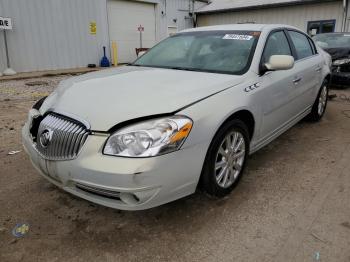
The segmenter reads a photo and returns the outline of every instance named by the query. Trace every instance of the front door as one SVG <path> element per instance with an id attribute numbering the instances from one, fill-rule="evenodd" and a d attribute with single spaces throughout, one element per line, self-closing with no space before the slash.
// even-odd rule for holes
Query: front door
<path id="1" fill-rule="evenodd" d="M 293 81 L 297 71 L 295 67 L 288 70 L 272 71 L 268 72 L 261 76 L 260 84 L 261 88 L 262 120 L 261 131 L 259 140 L 262 141 L 271 136 L 281 128 L 288 120 L 292 118 L 295 113 L 293 102 L 295 94 L 295 90 Z M 261 63 L 267 63 L 272 55 L 293 55 L 286 35 L 284 31 L 280 30 L 271 33 L 268 38 L 266 44 L 263 54 Z"/>

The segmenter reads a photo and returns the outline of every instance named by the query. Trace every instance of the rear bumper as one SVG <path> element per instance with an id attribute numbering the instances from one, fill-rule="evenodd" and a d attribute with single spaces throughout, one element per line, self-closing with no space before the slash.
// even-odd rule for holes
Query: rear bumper
<path id="1" fill-rule="evenodd" d="M 23 145 L 33 164 L 40 174 L 52 183 L 68 192 L 92 202 L 113 208 L 127 210 L 139 210 L 151 208 L 180 198 L 195 192 L 200 175 L 206 151 L 206 145 L 198 145 L 158 157 L 146 158 L 127 158 L 102 155 L 102 150 L 107 137 L 94 135 L 89 135 L 77 159 L 65 161 L 52 161 L 43 159 L 36 150 L 32 141 L 27 123 L 23 128 L 22 133 Z"/>

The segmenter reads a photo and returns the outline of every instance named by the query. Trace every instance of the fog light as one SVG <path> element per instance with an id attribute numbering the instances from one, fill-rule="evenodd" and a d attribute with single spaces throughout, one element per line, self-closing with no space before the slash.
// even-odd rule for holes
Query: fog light
<path id="1" fill-rule="evenodd" d="M 134 205 L 138 204 L 139 200 L 134 194 L 130 193 L 121 192 L 119 196 L 120 200 L 129 205 Z"/>

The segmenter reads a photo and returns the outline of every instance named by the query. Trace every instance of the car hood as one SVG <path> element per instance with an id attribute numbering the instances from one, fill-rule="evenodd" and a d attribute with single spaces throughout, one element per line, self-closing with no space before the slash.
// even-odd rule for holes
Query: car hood
<path id="1" fill-rule="evenodd" d="M 333 61 L 338 59 L 345 58 L 350 58 L 350 48 L 325 48 L 324 50 L 331 55 Z"/>
<path id="2" fill-rule="evenodd" d="M 152 68 L 129 66 L 124 66 L 119 68 L 103 70 L 98 72 L 91 73 L 62 81 L 58 87 L 45 101 L 40 110 L 42 114 L 48 111 L 52 111 L 75 117 L 83 120 L 89 123 L 92 130 L 106 131 L 115 125 L 125 121 L 141 117 L 175 112 L 180 109 L 223 90 L 236 85 L 242 82 L 242 76 L 166 69 Z"/>

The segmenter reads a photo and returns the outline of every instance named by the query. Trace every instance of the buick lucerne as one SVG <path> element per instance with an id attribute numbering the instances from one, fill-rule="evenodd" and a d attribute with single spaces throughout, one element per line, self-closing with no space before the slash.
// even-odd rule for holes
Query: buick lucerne
<path id="1" fill-rule="evenodd" d="M 330 76 L 329 59 L 308 35 L 293 27 L 282 25 L 237 24 L 196 28 L 183 31 L 163 40 L 131 64 L 75 77 L 62 81 L 52 94 L 38 101 L 31 110 L 22 132 L 24 146 L 34 166 L 43 177 L 64 190 L 87 200 L 113 208 L 128 210 L 139 210 L 154 207 L 180 198 L 193 193 L 199 188 L 211 196 L 222 197 L 228 195 L 237 184 L 242 176 L 248 156 L 269 143 L 305 117 L 315 122 L 321 119 L 326 109 Z"/>

